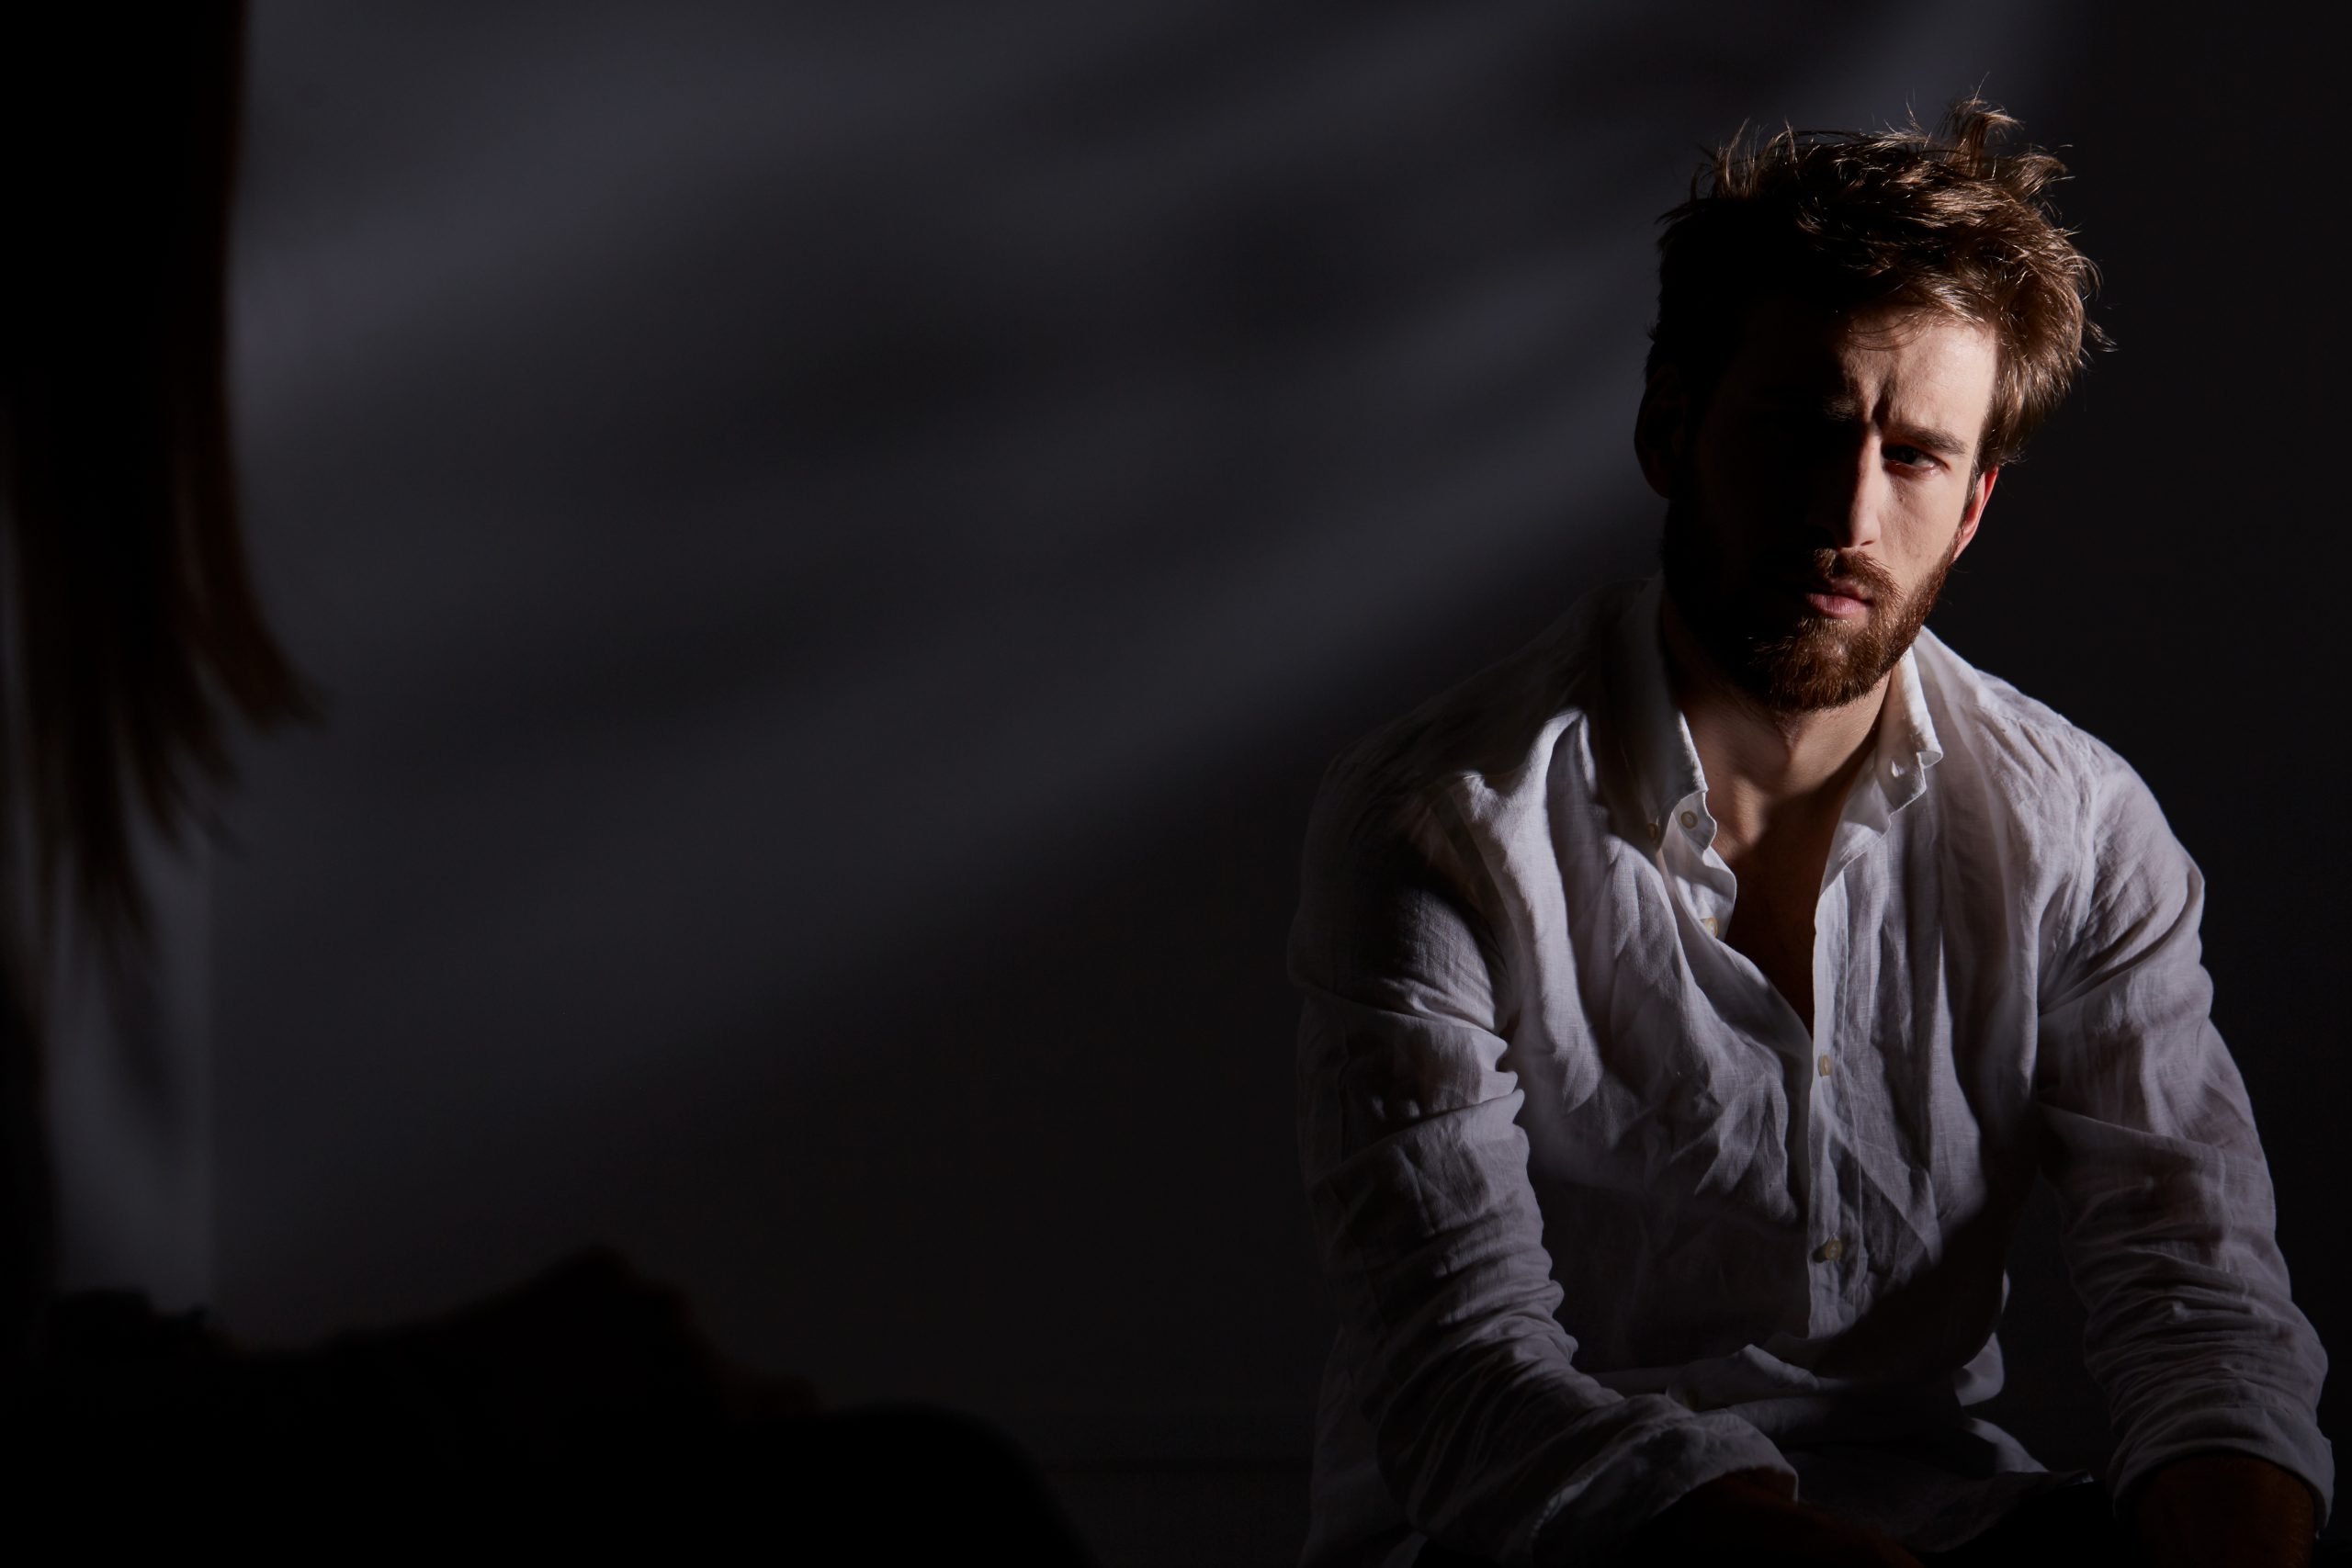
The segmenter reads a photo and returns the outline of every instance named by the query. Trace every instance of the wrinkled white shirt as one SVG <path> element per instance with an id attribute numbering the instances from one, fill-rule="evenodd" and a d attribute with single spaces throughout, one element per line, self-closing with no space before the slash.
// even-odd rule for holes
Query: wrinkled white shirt
<path id="1" fill-rule="evenodd" d="M 2241 1078 L 2212 1024 L 2198 933 L 2203 885 L 2142 781 L 2111 750 L 1923 633 L 1891 679 L 1868 766 L 1851 788 L 1818 894 L 1812 1028 L 1749 960 L 1725 943 L 1738 887 L 1717 852 L 1700 761 L 1667 682 L 1657 579 L 1590 594 L 1532 646 L 1371 737 L 1333 764 L 1310 828 L 1290 965 L 1305 998 L 1298 1057 L 1302 1170 L 1340 1328 L 1325 1377 L 1313 1482 L 1312 1568 L 1408 1563 L 1425 1538 L 1504 1563 L 1602 1553 L 1696 1484 L 1738 1469 L 1793 1472 L 1802 1498 L 1877 1525 L 1920 1551 L 1957 1546 L 2035 1491 L 2067 1482 L 1967 1408 L 1998 1391 L 2005 1254 L 2036 1172 L 2055 1184 L 2072 1279 L 2088 1304 L 2087 1355 L 2120 1435 L 2105 1480 L 2117 1495 L 2165 1460 L 2211 1449 L 2259 1455 L 2303 1477 L 2327 1508 L 2333 1460 L 2313 1416 L 2326 1361 L 2275 1247 L 2272 1191 Z"/>

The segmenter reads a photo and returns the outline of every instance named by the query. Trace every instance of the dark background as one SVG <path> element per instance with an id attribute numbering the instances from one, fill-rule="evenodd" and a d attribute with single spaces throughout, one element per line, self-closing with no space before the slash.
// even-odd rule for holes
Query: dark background
<path id="1" fill-rule="evenodd" d="M 164 1011 L 189 1066 L 172 1129 L 86 1136 L 179 1140 L 171 1236 L 85 1245 L 93 1272 L 160 1272 L 254 1338 L 285 1342 L 451 1304 L 594 1239 L 681 1283 L 729 1349 L 845 1399 L 914 1395 L 986 1413 L 1053 1464 L 1192 1476 L 1134 1505 L 1239 1517 L 1201 1474 L 1256 1467 L 1273 1503 L 1226 1562 L 1291 1553 L 1326 1320 L 1295 1183 L 1285 936 L 1303 820 L 1324 760 L 1359 732 L 1521 643 L 1589 586 L 1649 570 L 1657 515 L 1629 453 L 1658 215 L 1741 119 L 1841 128 L 1923 114 L 1980 84 L 2073 166 L 2059 204 L 2108 278 L 2095 312 L 2120 343 L 2001 489 L 1933 624 L 1963 655 L 2050 703 L 2134 761 L 2210 878 L 2207 959 L 2269 1151 L 2299 1301 L 2339 1354 L 2352 1314 L 2337 1211 L 2346 834 L 2335 779 L 2342 507 L 2340 42 L 2229 7 L 2226 20 L 2115 5 L 1288 8 L 1251 3 L 391 7 L 257 5 L 236 286 L 238 398 L 251 534 L 271 610 L 334 705 L 325 729 L 249 748 L 231 850 L 186 872 Z M 2005 1330 L 2014 1384 L 1996 1410 L 2051 1463 L 2098 1463 L 2104 1425 L 2075 1362 L 2080 1323 L 2038 1209 Z"/>

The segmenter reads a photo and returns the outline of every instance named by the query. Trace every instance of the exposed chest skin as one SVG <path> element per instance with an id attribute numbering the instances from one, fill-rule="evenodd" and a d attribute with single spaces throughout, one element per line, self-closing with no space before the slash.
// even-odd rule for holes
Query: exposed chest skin
<path id="1" fill-rule="evenodd" d="M 1752 961 L 1792 1007 L 1809 1030 L 1814 1025 L 1814 960 L 1818 895 L 1838 818 L 1815 812 L 1808 819 L 1779 823 L 1749 843 L 1736 843 L 1719 831 L 1715 847 L 1737 880 L 1737 895 L 1725 942 Z"/>

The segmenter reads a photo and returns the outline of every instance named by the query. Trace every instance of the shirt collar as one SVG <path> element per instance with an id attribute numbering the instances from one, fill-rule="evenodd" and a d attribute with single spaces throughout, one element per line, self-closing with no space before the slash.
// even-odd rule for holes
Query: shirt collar
<path id="1" fill-rule="evenodd" d="M 1928 708 L 1918 668 L 1917 641 L 1905 651 L 1894 671 L 1878 728 L 1878 739 L 1871 766 L 1885 795 L 1890 811 L 1899 809 L 1924 793 L 1926 773 L 1944 756 Z"/>
<path id="2" fill-rule="evenodd" d="M 1651 837 L 1693 794 L 1703 797 L 1706 779 L 1689 727 L 1673 694 L 1662 639 L 1663 575 L 1654 573 L 1632 601 L 1619 628 L 1619 656 L 1630 720 L 1627 750 Z M 1924 794 L 1926 772 L 1944 755 L 1926 700 L 1914 644 L 1896 664 L 1881 716 L 1869 771 L 1890 815 Z"/>

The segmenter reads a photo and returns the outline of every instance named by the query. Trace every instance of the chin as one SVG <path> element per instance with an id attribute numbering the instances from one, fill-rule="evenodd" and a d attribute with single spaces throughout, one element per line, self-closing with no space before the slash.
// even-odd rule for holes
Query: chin
<path id="1" fill-rule="evenodd" d="M 1812 613 L 1800 616 L 1784 635 L 1762 638 L 1752 644 L 1743 682 L 1768 708 L 1783 713 L 1810 712 L 1842 706 L 1866 696 L 1891 667 L 1900 650 L 1889 658 L 1876 609 L 1856 625 Z"/>

